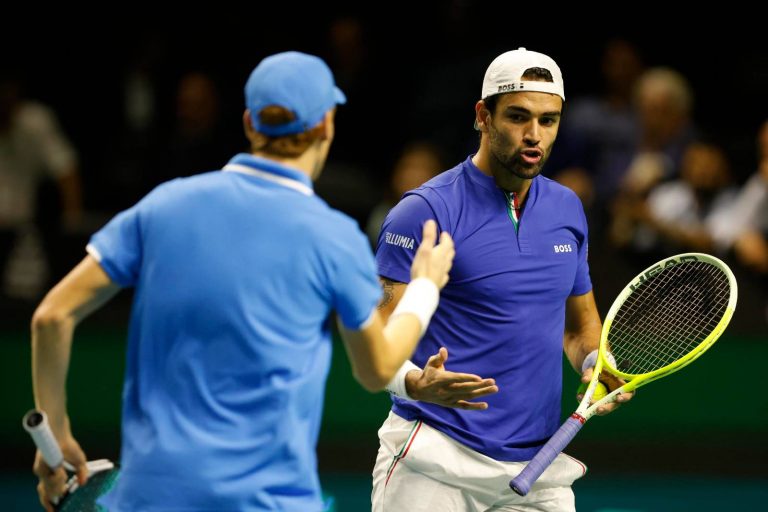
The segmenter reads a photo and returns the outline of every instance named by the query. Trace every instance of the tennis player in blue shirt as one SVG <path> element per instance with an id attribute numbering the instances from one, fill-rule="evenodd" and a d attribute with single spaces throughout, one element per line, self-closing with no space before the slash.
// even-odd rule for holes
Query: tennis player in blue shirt
<path id="1" fill-rule="evenodd" d="M 437 305 L 439 287 L 444 286 L 453 257 L 452 239 L 443 233 L 437 246 L 435 222 L 424 222 L 423 241 L 410 268 L 411 283 L 399 308 L 385 326 L 376 308 L 382 293 L 367 240 L 352 219 L 332 209 L 313 193 L 312 182 L 320 174 L 334 136 L 334 109 L 345 100 L 326 64 L 317 57 L 289 51 L 266 58 L 253 71 L 245 87 L 246 107 L 243 122 L 252 153 L 236 155 L 222 170 L 164 183 L 92 236 L 85 259 L 50 292 L 36 310 L 32 324 L 33 376 L 36 406 L 46 412 L 66 459 L 84 475 L 85 456 L 72 434 L 66 409 L 65 384 L 74 326 L 125 286 L 136 288 L 130 326 L 123 400 L 121 474 L 116 487 L 101 500 L 109 511 L 320 511 L 322 507 L 315 450 L 331 353 L 330 316 L 335 312 L 355 376 L 370 391 L 382 389 L 412 352 Z M 49 499 L 63 492 L 64 470 L 51 471 L 37 454 L 35 465 L 41 502 L 50 511 Z"/>
<path id="2" fill-rule="evenodd" d="M 590 378 L 602 327 L 594 301 L 587 260 L 587 224 L 580 200 L 568 189 L 539 175 L 555 141 L 565 98 L 561 71 L 550 57 L 523 48 L 502 54 L 490 64 L 483 82 L 481 100 L 475 105 L 475 124 L 481 135 L 479 150 L 465 161 L 405 195 L 384 221 L 375 258 L 386 291 L 382 306 L 385 316 L 397 303 L 409 280 L 408 268 L 420 239 L 420 225 L 427 219 L 436 219 L 439 230 L 451 232 L 458 251 L 449 284 L 441 293 L 441 303 L 412 359 L 387 388 L 393 393 L 393 409 L 380 431 L 380 449 L 373 475 L 373 511 L 574 511 L 574 497 L 569 485 L 586 471 L 580 462 L 561 454 L 524 498 L 514 493 L 507 484 L 560 426 L 561 368 L 563 348 L 572 366 Z M 450 353 L 451 373 L 443 367 Z"/>

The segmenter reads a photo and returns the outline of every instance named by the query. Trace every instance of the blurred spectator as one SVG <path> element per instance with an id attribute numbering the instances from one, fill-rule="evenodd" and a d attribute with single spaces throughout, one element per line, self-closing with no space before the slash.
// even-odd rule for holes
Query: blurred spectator
<path id="1" fill-rule="evenodd" d="M 385 179 L 386 165 L 380 155 L 394 153 L 394 134 L 390 134 L 387 125 L 393 113 L 392 105 L 398 103 L 399 97 L 390 93 L 389 84 L 380 78 L 387 68 L 381 64 L 381 56 L 372 56 L 368 43 L 370 35 L 360 17 L 352 15 L 334 17 L 327 27 L 326 39 L 328 62 L 336 77 L 339 87 L 344 91 L 348 101 L 336 114 L 336 130 L 341 133 L 358 134 L 344 137 L 337 137 L 323 173 L 315 183 L 315 192 L 334 208 L 340 210 L 354 218 L 362 228 L 371 210 L 378 199 L 378 190 Z M 389 133 L 385 138 L 379 133 Z"/>
<path id="2" fill-rule="evenodd" d="M 167 75 L 171 59 L 163 34 L 151 32 L 139 32 L 123 65 L 120 76 L 120 86 L 117 90 L 120 116 L 115 119 L 120 122 L 111 134 L 104 160 L 100 167 L 104 170 L 91 177 L 89 185 L 99 192 L 91 200 L 96 201 L 95 208 L 107 212 L 115 212 L 129 207 L 145 195 L 157 180 L 155 173 L 159 158 L 167 149 L 163 146 L 170 122 L 160 106 L 171 103 L 165 99 L 170 94 Z"/>
<path id="3" fill-rule="evenodd" d="M 720 219 L 715 225 L 715 229 L 721 248 L 731 248 L 739 261 L 746 266 L 756 271 L 768 274 L 768 120 L 761 127 L 757 137 L 758 157 L 758 171 L 751 176 L 739 193 L 728 216 Z"/>
<path id="4" fill-rule="evenodd" d="M 691 119 L 693 99 L 692 91 L 684 77 L 676 71 L 666 68 L 652 68 L 641 75 L 636 88 L 634 98 L 639 124 L 638 138 L 634 150 L 617 159 L 614 166 L 602 169 L 602 173 L 596 177 L 596 194 L 600 201 L 609 201 L 603 205 L 613 214 L 613 219 L 607 219 L 608 234 L 614 243 L 621 247 L 632 246 L 636 251 L 645 252 L 659 249 L 657 238 L 661 226 L 654 227 L 649 224 L 658 220 L 683 220 L 676 217 L 663 217 L 668 212 L 649 212 L 647 200 L 650 192 L 658 183 L 676 178 L 682 166 L 682 156 L 686 149 L 695 139 L 696 132 Z M 694 184 L 689 180 L 685 179 L 677 183 L 674 194 L 670 189 L 664 189 L 668 198 L 683 191 L 688 189 L 690 198 L 703 199 L 700 195 L 704 190 L 693 190 Z M 672 208 L 665 203 L 662 208 L 671 212 Z M 701 204 L 698 208 L 708 209 L 710 204 Z M 700 220 L 705 213 L 700 212 L 695 215 Z"/>
<path id="5" fill-rule="evenodd" d="M 575 167 L 571 167 L 563 170 L 557 173 L 554 178 L 558 183 L 571 189 L 578 196 L 582 203 L 586 213 L 588 215 L 595 199 L 595 193 L 593 184 L 591 178 L 583 168 Z"/>
<path id="6" fill-rule="evenodd" d="M 642 60 L 636 47 L 627 40 L 617 39 L 607 42 L 602 56 L 601 69 L 603 80 L 603 92 L 601 96 L 588 96 L 569 101 L 568 114 L 564 119 L 561 135 L 548 167 L 554 170 L 555 179 L 576 192 L 588 209 L 595 195 L 593 176 L 602 175 L 616 166 L 617 161 L 622 162 L 635 150 L 639 136 L 639 122 L 633 103 L 633 92 L 643 69 Z"/>
<path id="7" fill-rule="evenodd" d="M 615 111 L 606 106 L 603 111 L 593 102 L 577 108 L 564 145 L 571 154 L 572 161 L 565 160 L 566 166 L 561 168 L 559 180 L 579 190 L 583 201 L 593 197 L 600 208 L 607 207 L 615 198 L 620 202 L 639 202 L 655 184 L 675 177 L 683 151 L 695 138 L 696 131 L 691 120 L 693 94 L 685 78 L 676 71 L 666 68 L 653 68 L 641 74 L 634 89 L 632 110 L 626 102 L 627 88 L 640 69 L 639 58 L 630 56 L 629 47 L 618 46 L 612 51 L 607 51 L 608 61 L 617 61 L 603 67 L 608 70 L 627 66 L 627 73 L 606 73 L 607 79 L 615 82 L 612 88 L 615 92 L 606 96 L 606 105 L 615 105 Z M 557 158 L 563 166 L 563 155 Z"/>
<path id="8" fill-rule="evenodd" d="M 238 152 L 240 148 L 232 143 L 241 139 L 221 126 L 220 96 L 216 85 L 209 75 L 199 72 L 186 73 L 179 81 L 176 92 L 176 105 L 175 120 L 167 150 L 161 158 L 161 163 L 151 181 L 156 184 L 178 177 L 219 169 L 225 164 L 230 155 Z"/>
<path id="9" fill-rule="evenodd" d="M 380 94 L 382 84 L 377 81 L 378 66 L 370 64 L 377 62 L 369 53 L 367 41 L 368 35 L 361 19 L 355 16 L 349 15 L 333 19 L 328 26 L 326 40 L 329 65 L 337 78 L 337 83 L 348 98 L 348 103 L 338 110 L 336 118 L 337 130 L 342 133 L 353 133 L 369 123 L 374 112 L 387 109 L 386 105 L 390 98 Z M 342 166 L 357 167 L 364 167 L 368 173 L 385 171 L 375 168 L 377 157 L 367 144 L 360 144 L 359 140 L 353 136 L 338 138 L 329 157 L 332 162 L 343 162 Z"/>
<path id="10" fill-rule="evenodd" d="M 37 198 L 42 185 L 48 180 L 52 180 L 59 192 L 62 227 L 76 227 L 82 216 L 82 199 L 76 152 L 61 130 L 53 112 L 44 105 L 23 98 L 21 81 L 17 76 L 0 77 L 0 267 L 3 292 L 11 296 L 34 299 L 47 283 L 47 265 L 36 221 L 39 208 Z"/>
<path id="11" fill-rule="evenodd" d="M 375 248 L 381 226 L 390 209 L 394 206 L 405 193 L 420 186 L 424 183 L 444 170 L 444 160 L 441 150 L 435 145 L 425 142 L 416 142 L 408 145 L 401 153 L 391 173 L 389 186 L 384 198 L 373 208 L 366 225 L 366 232 L 373 247 Z"/>
<path id="12" fill-rule="evenodd" d="M 654 68 L 641 75 L 637 88 L 635 98 L 640 124 L 640 129 L 638 145 L 627 166 L 600 182 L 599 186 L 608 187 L 619 185 L 623 190 L 632 193 L 643 193 L 662 180 L 672 178 L 679 167 L 682 155 L 686 148 L 695 138 L 695 131 L 691 118 L 693 95 L 687 80 L 677 71 L 667 68 Z"/>
<path id="13" fill-rule="evenodd" d="M 333 20 L 330 24 L 328 30 L 328 42 L 331 54 L 330 58 L 333 68 L 338 76 L 337 84 L 345 90 L 357 91 L 364 76 L 368 51 L 365 39 L 365 32 L 361 19 L 351 16 L 345 16 Z"/>
<path id="14" fill-rule="evenodd" d="M 694 143 L 687 148 L 682 159 L 680 179 L 659 185 L 650 192 L 647 200 L 633 197 L 617 203 L 611 233 L 613 241 L 620 246 L 631 245 L 633 249 L 643 252 L 658 251 L 664 254 L 686 250 L 712 252 L 716 245 L 714 225 L 721 219 L 728 218 L 737 191 L 728 185 L 730 180 L 729 164 L 723 151 L 717 146 L 705 143 Z"/>

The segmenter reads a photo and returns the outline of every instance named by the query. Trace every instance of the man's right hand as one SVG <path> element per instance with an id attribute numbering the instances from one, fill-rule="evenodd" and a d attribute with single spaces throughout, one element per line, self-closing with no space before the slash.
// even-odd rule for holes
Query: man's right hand
<path id="1" fill-rule="evenodd" d="M 468 410 L 484 410 L 488 408 L 488 402 L 472 402 L 468 401 L 499 392 L 494 379 L 484 379 L 476 375 L 471 374 L 450 372 L 445 369 L 444 364 L 448 357 L 447 348 L 441 347 L 438 353 L 430 357 L 423 370 L 419 371 L 413 370 L 406 375 L 406 388 L 409 396 L 417 400 L 432 403 L 446 407 L 458 408 Z"/>
<path id="2" fill-rule="evenodd" d="M 38 476 L 39 482 L 37 488 L 39 499 L 42 506 L 47 512 L 55 512 L 51 500 L 60 498 L 66 491 L 67 474 L 62 466 L 55 469 L 49 467 L 39 450 L 36 453 L 33 469 L 34 474 Z M 79 485 L 84 485 L 88 478 L 87 458 L 77 441 L 70 435 L 66 435 L 63 440 L 59 442 L 64 460 L 68 461 L 75 469 Z"/>

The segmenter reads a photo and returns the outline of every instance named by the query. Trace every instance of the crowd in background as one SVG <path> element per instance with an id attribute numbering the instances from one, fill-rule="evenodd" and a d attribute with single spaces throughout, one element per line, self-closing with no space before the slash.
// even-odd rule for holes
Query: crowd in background
<path id="1" fill-rule="evenodd" d="M 735 266 L 748 304 L 741 315 L 740 330 L 764 334 L 768 320 L 768 109 L 763 109 L 757 122 L 741 119 L 731 90 L 723 92 L 735 111 L 697 100 L 698 85 L 670 62 L 646 57 L 643 46 L 623 37 L 601 41 L 597 51 L 563 62 L 567 99 L 559 138 L 544 174 L 573 189 L 581 198 L 590 219 L 590 259 L 600 307 L 607 307 L 620 287 L 637 271 L 663 256 L 686 251 L 712 252 Z M 126 58 L 110 70 L 111 85 L 95 95 L 100 123 L 82 117 L 70 98 L 46 93 L 33 64 L 22 61 L 0 72 L 0 306 L 7 311 L 21 310 L 39 300 L 43 292 L 82 256 L 88 236 L 118 211 L 129 206 L 162 181 L 219 169 L 231 156 L 247 148 L 241 127 L 243 71 L 264 55 L 256 53 L 230 69 L 210 57 L 177 59 L 170 41 L 151 31 L 137 40 Z M 472 127 L 473 106 L 480 91 L 479 71 L 499 44 L 481 50 L 476 44 L 460 51 L 466 28 L 448 18 L 440 33 L 457 45 L 452 50 L 398 68 L 381 39 L 381 31 L 357 16 L 338 16 L 319 29 L 322 41 L 302 49 L 326 57 L 349 101 L 337 114 L 337 137 L 327 166 L 315 189 L 320 196 L 357 220 L 374 245 L 382 219 L 403 193 L 460 162 L 477 148 L 478 138 Z M 502 50 L 525 45 L 560 59 L 557 43 L 538 49 L 536 38 L 527 42 L 515 40 Z M 575 64 L 597 72 L 574 71 Z M 733 117 L 711 120 L 723 112 Z"/>

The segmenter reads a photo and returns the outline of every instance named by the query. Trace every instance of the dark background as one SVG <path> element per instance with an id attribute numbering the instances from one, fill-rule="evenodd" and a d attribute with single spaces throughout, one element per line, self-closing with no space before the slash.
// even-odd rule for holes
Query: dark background
<path id="1" fill-rule="evenodd" d="M 204 71 L 215 79 L 222 102 L 222 128 L 233 151 L 246 149 L 241 130 L 242 88 L 252 67 L 270 53 L 293 49 L 324 56 L 338 74 L 328 31 L 334 21 L 349 16 L 362 22 L 364 57 L 356 76 L 340 83 L 350 100 L 337 114 L 337 136 L 328 165 L 349 165 L 359 171 L 373 201 L 381 196 L 386 177 L 398 151 L 410 140 L 432 138 L 441 141 L 452 165 L 473 151 L 476 140 L 471 121 L 485 68 L 497 54 L 522 46 L 551 55 L 563 70 L 567 98 L 599 94 L 601 49 L 611 38 L 625 38 L 637 45 L 647 66 L 671 66 L 686 75 L 695 92 L 694 117 L 701 130 L 725 147 L 739 181 L 755 170 L 754 138 L 759 125 L 768 117 L 768 44 L 755 14 L 719 6 L 716 13 L 696 8 L 675 20 L 664 7 L 638 3 L 619 7 L 572 7 L 565 10 L 543 2 L 522 4 L 456 1 L 416 3 L 393 2 L 368 4 L 365 9 L 287 4 L 230 8 L 209 5 L 175 8 L 165 15 L 143 6 L 94 7 L 90 12 L 7 12 L 1 22 L 2 69 L 23 76 L 27 95 L 52 107 L 79 153 L 86 208 L 103 220 L 140 198 L 158 179 L 149 155 L 155 155 L 173 125 L 175 85 L 186 71 Z M 570 451 L 593 468 L 583 488 L 584 496 L 610 496 L 611 504 L 639 510 L 687 510 L 670 504 L 691 495 L 702 501 L 697 510 L 718 508 L 717 496 L 742 496 L 745 501 L 766 499 L 768 403 L 762 384 L 767 351 L 765 281 L 741 272 L 744 292 L 732 326 L 720 342 L 689 370 L 640 391 L 636 400 L 611 417 L 597 419 L 586 427 Z M 74 430 L 91 457 L 117 457 L 119 444 L 119 400 L 130 293 L 125 292 L 77 330 L 69 392 Z M 326 402 L 325 418 L 319 449 L 321 470 L 327 487 L 337 493 L 341 510 L 362 510 L 377 445 L 376 430 L 386 414 L 389 399 L 383 394 L 369 396 L 353 380 L 341 345 L 337 342 Z M 27 327 L 35 302 L 2 302 L 0 313 L 0 387 L 7 403 L 0 411 L 1 492 L 17 492 L 25 508 L 34 485 L 27 475 L 34 449 L 19 425 L 22 414 L 32 405 Z M 123 101 L 125 78 L 134 69 L 144 69 L 156 87 L 156 122 L 142 147 L 152 150 L 126 167 L 126 131 Z M 634 262 L 618 261 L 595 245 L 590 255 L 599 306 L 603 314 L 620 288 L 639 270 Z M 52 253 L 53 281 L 81 258 L 88 233 L 66 238 Z M 336 205 L 363 222 L 366 204 L 336 197 Z M 574 408 L 575 374 L 567 368 L 563 412 Z M 231 155 L 223 153 L 219 166 Z"/>
<path id="2" fill-rule="evenodd" d="M 125 77 L 132 69 L 145 69 L 156 86 L 157 134 L 162 134 L 172 123 L 176 82 L 185 72 L 200 71 L 210 74 L 217 83 L 223 104 L 223 125 L 238 146 L 244 147 L 240 118 L 243 107 L 242 88 L 252 68 L 267 54 L 293 49 L 320 55 L 338 70 L 329 32 L 333 21 L 350 17 L 362 23 L 363 63 L 354 81 L 338 77 L 350 100 L 338 113 L 338 136 L 330 158 L 364 164 L 366 173 L 379 180 L 385 176 L 396 154 L 408 140 L 452 132 L 443 139 L 461 144 L 445 148 L 452 160 L 464 158 L 475 146 L 471 123 L 485 68 L 497 54 L 522 46 L 551 55 L 563 70 L 567 98 L 601 93 L 600 54 L 607 41 L 620 37 L 635 44 L 647 66 L 670 66 L 688 78 L 695 93 L 694 118 L 704 134 L 725 146 L 741 179 L 754 170 L 754 135 L 768 112 L 765 96 L 768 85 L 768 47 L 755 16 L 744 10 L 719 8 L 714 13 L 698 7 L 679 20 L 656 4 L 633 4 L 620 11 L 604 7 L 554 9 L 538 7 L 523 9 L 496 2 L 449 1 L 445 2 L 391 2 L 355 9 L 323 5 L 259 6 L 228 10 L 207 7 L 162 14 L 150 10 L 126 9 L 87 15 L 94 22 L 70 21 L 49 15 L 42 19 L 5 18 L 2 34 L 3 68 L 19 69 L 26 81 L 28 95 L 52 106 L 80 153 L 88 193 L 85 201 L 94 208 L 110 208 L 104 195 L 104 168 L 114 155 L 114 145 L 124 129 L 123 98 Z"/>

